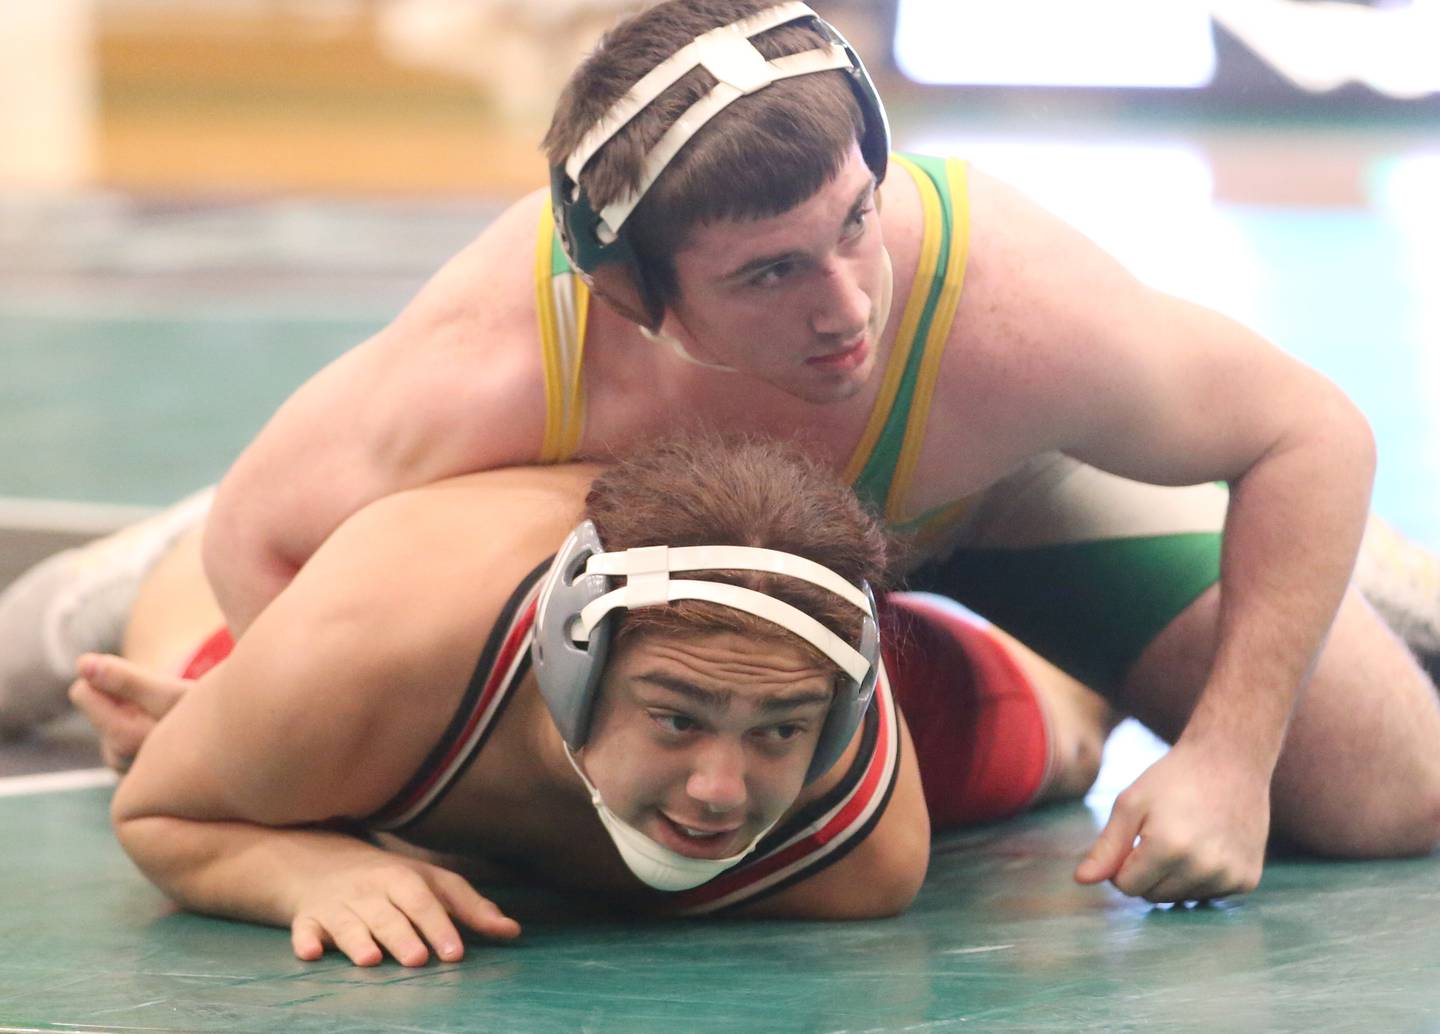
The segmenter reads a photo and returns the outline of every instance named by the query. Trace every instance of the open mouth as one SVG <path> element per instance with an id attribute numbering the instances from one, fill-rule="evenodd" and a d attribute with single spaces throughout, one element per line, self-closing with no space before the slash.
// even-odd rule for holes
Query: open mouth
<path id="1" fill-rule="evenodd" d="M 733 845 L 742 827 L 737 825 L 726 829 L 709 829 L 702 827 L 694 827 L 678 822 L 661 811 L 657 825 L 659 834 L 657 838 L 665 847 L 689 857 L 714 859 L 726 857 L 733 852 Z"/>
<path id="2" fill-rule="evenodd" d="M 868 354 L 869 346 L 869 335 L 862 337 L 853 345 L 843 350 L 825 355 L 811 357 L 805 360 L 807 366 L 826 370 L 845 371 L 856 368 L 863 363 Z"/>

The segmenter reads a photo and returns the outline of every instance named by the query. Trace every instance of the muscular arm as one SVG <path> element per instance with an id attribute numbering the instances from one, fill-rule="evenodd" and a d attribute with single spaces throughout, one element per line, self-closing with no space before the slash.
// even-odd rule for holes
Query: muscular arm
<path id="1" fill-rule="evenodd" d="M 990 183 L 992 209 L 1015 243 L 988 247 L 990 265 L 980 269 L 985 294 L 1001 316 L 983 349 L 997 358 L 995 392 L 1032 427 L 998 412 L 994 416 L 1031 453 L 1055 448 L 1121 476 L 1165 485 L 1227 480 L 1233 487 L 1224 540 L 1218 637 L 1209 674 L 1171 760 L 1171 769 L 1221 781 L 1210 789 L 1235 795 L 1232 828 L 1250 862 L 1236 867 L 1228 889 L 1249 889 L 1257 879 L 1268 823 L 1268 787 L 1294 701 L 1322 646 L 1347 584 L 1366 516 L 1374 466 L 1373 441 L 1364 418 L 1334 385 L 1229 318 L 1145 287 L 1079 234 Z M 1114 859 L 1128 852 L 1133 835 L 1116 833 Z"/>
<path id="2" fill-rule="evenodd" d="M 1170 301 L 1194 348 L 1213 340 L 1236 347 L 1228 378 L 1218 374 L 1193 396 L 1181 390 L 1174 395 L 1197 419 L 1166 446 L 1199 451 L 1232 486 L 1222 549 L 1218 623 L 1208 676 L 1174 749 L 1136 782 L 1133 793 L 1119 801 L 1109 824 L 1076 876 L 1086 881 L 1109 878 L 1123 891 L 1161 901 L 1214 897 L 1253 890 L 1260 880 L 1270 821 L 1270 784 L 1295 702 L 1327 637 L 1350 577 L 1365 521 L 1374 469 L 1373 443 L 1366 421 L 1333 385 L 1254 338 L 1243 351 L 1248 333 L 1211 313 Z M 1154 469 L 1143 462 L 1130 467 L 1127 451 L 1102 436 L 1088 455 L 1111 468 L 1143 477 Z M 1181 364 L 1177 377 L 1211 372 L 1204 361 Z M 1215 453 L 1206 457 L 1205 437 L 1216 438 Z M 1192 626 L 1187 634 L 1206 642 L 1206 631 Z M 1138 832 L 1143 848 L 1130 850 Z"/>
<path id="3" fill-rule="evenodd" d="M 512 584 L 525 557 L 495 561 L 436 548 L 464 527 L 500 540 L 483 507 L 468 504 L 440 508 L 415 506 L 416 492 L 378 502 L 344 524 L 241 638 L 228 660 L 194 684 L 149 735 L 112 805 L 117 836 L 137 863 L 165 892 L 189 910 L 293 927 L 297 954 L 313 958 L 327 941 L 338 945 L 357 962 L 379 961 L 377 941 L 403 962 L 425 960 L 417 930 L 445 957 L 458 957 L 459 943 L 449 916 L 490 935 L 511 937 L 518 929 L 453 873 L 311 826 L 335 817 L 364 816 L 376 810 L 408 779 L 449 719 L 473 663 L 473 631 L 494 619 L 505 593 L 476 593 L 484 571 L 494 571 L 498 586 Z"/>
<path id="4" fill-rule="evenodd" d="M 1350 575 L 1366 517 L 1374 468 L 1373 441 L 1364 418 L 1334 385 L 1234 322 L 1200 307 L 1139 288 L 1134 299 L 1118 298 L 1114 305 L 1139 309 L 1129 352 L 1114 359 L 1132 368 L 1120 386 L 1093 383 L 1096 410 L 1066 450 L 1080 459 L 1124 476 L 1159 483 L 1228 480 L 1232 490 L 1223 543 L 1220 620 L 1215 658 L 1208 681 L 1182 739 L 1227 744 L 1232 754 L 1254 761 L 1256 775 L 1267 781 L 1279 751 L 1291 705 L 1329 630 Z M 1158 358 L 1132 356 L 1148 349 L 1162 352 Z"/>
<path id="5" fill-rule="evenodd" d="M 342 520 L 368 503 L 396 491 L 472 471 L 531 462 L 538 456 L 544 425 L 544 397 L 529 264 L 514 257 L 533 253 L 539 199 L 532 196 L 517 203 L 434 277 L 392 324 L 312 377 L 276 413 L 223 479 L 205 531 L 205 569 L 232 632 L 242 633 Z"/>

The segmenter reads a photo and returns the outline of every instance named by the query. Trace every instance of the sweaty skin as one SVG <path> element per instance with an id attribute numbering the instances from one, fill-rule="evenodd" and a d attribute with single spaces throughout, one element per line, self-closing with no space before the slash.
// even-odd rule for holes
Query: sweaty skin
<path id="1" fill-rule="evenodd" d="M 1344 594 L 1365 518 L 1374 463 L 1371 434 L 1361 414 L 1332 384 L 1231 319 L 1143 286 L 1086 238 L 999 182 L 975 170 L 970 183 L 971 237 L 964 289 L 940 368 L 925 440 L 903 509 L 909 515 L 983 489 L 1030 457 L 1058 451 L 1127 478 L 1174 485 L 1226 480 L 1232 487 L 1219 593 L 1176 618 L 1165 677 L 1101 688 L 1137 711 L 1154 699 L 1158 725 L 1174 728 L 1178 747 L 1135 785 L 1076 874 L 1084 883 L 1109 879 L 1126 892 L 1165 900 L 1248 891 L 1259 878 L 1271 815 L 1269 793 L 1291 712 Z M 856 147 L 835 179 L 799 207 L 773 218 L 698 227 L 676 257 L 681 294 L 661 327 L 697 357 L 741 370 L 730 374 L 684 362 L 600 304 L 591 305 L 586 351 L 587 416 L 580 454 L 597 459 L 681 427 L 710 426 L 800 436 L 817 455 L 842 467 L 863 431 L 918 263 L 921 217 L 918 195 L 906 175 L 888 176 L 878 209 L 867 200 L 870 175 Z M 380 495 L 454 474 L 535 460 L 544 426 L 542 377 L 530 267 L 540 193 L 519 202 L 440 272 L 392 325 L 312 378 L 276 415 L 225 478 L 207 534 L 206 562 L 229 622 L 242 629 L 347 514 Z M 1390 646 L 1362 637 L 1355 663 L 1365 672 Z M 893 263 L 895 303 L 880 327 L 886 252 Z M 1420 814 L 1440 778 L 1436 772 L 1417 789 Z M 1406 708 L 1424 708 L 1414 680 L 1405 684 Z M 1150 672 L 1154 645 L 1134 668 Z"/>

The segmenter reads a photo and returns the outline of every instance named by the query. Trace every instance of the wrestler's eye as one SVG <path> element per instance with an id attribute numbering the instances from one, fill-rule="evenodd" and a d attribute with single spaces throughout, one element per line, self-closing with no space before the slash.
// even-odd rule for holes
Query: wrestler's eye
<path id="1" fill-rule="evenodd" d="M 868 204 L 851 213 L 845 225 L 844 235 L 846 239 L 853 239 L 863 234 L 868 216 L 874 211 L 873 205 Z"/>
<path id="2" fill-rule="evenodd" d="M 774 286 L 793 274 L 797 264 L 787 260 L 771 264 L 750 278 L 748 282 L 751 286 L 762 287 Z"/>
<path id="3" fill-rule="evenodd" d="M 651 712 L 650 717 L 662 730 L 668 733 L 679 735 L 693 731 L 698 727 L 698 723 L 692 718 L 685 715 L 667 712 Z"/>
<path id="4" fill-rule="evenodd" d="M 767 727 L 761 731 L 763 736 L 771 743 L 783 743 L 791 741 L 803 735 L 807 727 L 804 723 L 796 722 L 786 722 Z"/>

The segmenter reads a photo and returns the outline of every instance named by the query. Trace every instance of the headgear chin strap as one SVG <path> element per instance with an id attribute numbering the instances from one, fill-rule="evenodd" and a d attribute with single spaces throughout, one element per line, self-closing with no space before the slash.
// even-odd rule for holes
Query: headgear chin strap
<path id="1" fill-rule="evenodd" d="M 573 769 L 590 795 L 591 803 L 625 864 L 636 877 L 652 888 L 667 892 L 687 890 L 713 879 L 738 864 L 754 852 L 761 841 L 779 821 L 780 815 L 757 834 L 740 850 L 730 856 L 719 858 L 700 858 L 684 855 L 665 847 L 622 819 L 610 809 L 573 754 L 567 746 L 566 755 Z"/>
<path id="2" fill-rule="evenodd" d="M 830 658 L 844 673 L 827 712 L 805 780 L 807 784 L 825 773 L 842 755 L 871 701 L 879 668 L 879 637 L 874 602 L 868 585 L 854 586 L 821 564 L 780 551 L 744 546 L 644 547 L 606 554 L 593 523 L 586 520 L 572 532 L 555 558 L 539 599 L 532 656 L 537 682 L 560 733 L 571 750 L 579 750 L 587 740 L 593 710 L 610 643 L 613 610 L 663 605 L 682 599 L 706 600 L 756 615 L 796 635 Z M 672 578 L 670 573 L 703 570 L 754 570 L 790 576 L 815 584 L 843 598 L 862 613 L 862 632 L 858 650 L 806 613 L 767 594 L 721 582 Z"/>
<path id="3" fill-rule="evenodd" d="M 842 35 L 801 1 L 781 3 L 702 34 L 648 72 L 600 118 L 563 163 L 551 167 L 551 193 L 557 231 L 570 262 L 612 303 L 618 302 L 627 316 L 653 329 L 658 326 L 664 312 L 643 274 L 627 235 L 620 234 L 626 220 L 680 149 L 713 117 L 738 98 L 756 92 L 781 79 L 830 70 L 844 71 L 860 106 L 866 127 L 861 150 L 877 181 L 884 179 L 889 149 L 889 126 L 880 98 L 860 58 Z M 697 67 L 703 67 L 719 81 L 713 89 L 680 116 L 643 159 L 638 187 L 596 212 L 578 181 L 585 166 L 612 137 L 673 84 Z M 828 39 L 823 47 L 767 60 L 749 39 L 777 26 L 802 19 L 809 19 Z"/>

